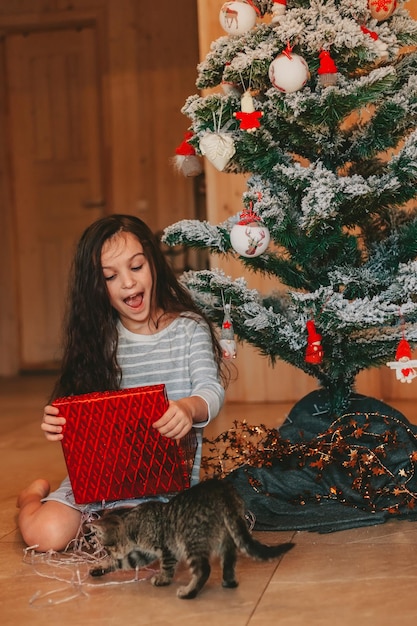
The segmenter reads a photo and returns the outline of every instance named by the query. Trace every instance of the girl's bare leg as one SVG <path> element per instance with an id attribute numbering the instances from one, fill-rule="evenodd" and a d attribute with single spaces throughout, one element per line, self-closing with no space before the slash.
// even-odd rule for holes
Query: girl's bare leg
<path id="1" fill-rule="evenodd" d="M 40 502 L 43 498 L 47 496 L 50 490 L 50 484 L 45 479 L 37 479 L 21 492 L 18 498 L 17 505 L 20 509 L 18 517 L 18 523 L 20 531 L 26 544 L 41 552 L 51 550 L 59 551 L 65 549 L 69 542 L 76 537 L 80 526 L 81 514 L 78 510 L 56 501 Z"/>

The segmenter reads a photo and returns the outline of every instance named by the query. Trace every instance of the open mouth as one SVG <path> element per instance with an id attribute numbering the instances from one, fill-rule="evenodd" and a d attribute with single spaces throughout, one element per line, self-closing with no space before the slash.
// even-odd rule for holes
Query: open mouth
<path id="1" fill-rule="evenodd" d="M 125 304 L 128 306 L 132 308 L 139 308 L 141 305 L 143 301 L 143 294 L 135 294 L 124 299 Z"/>

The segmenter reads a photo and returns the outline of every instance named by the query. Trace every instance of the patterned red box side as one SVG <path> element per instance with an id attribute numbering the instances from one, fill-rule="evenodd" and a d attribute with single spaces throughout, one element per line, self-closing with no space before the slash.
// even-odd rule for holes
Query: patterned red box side
<path id="1" fill-rule="evenodd" d="M 164 384 L 104 392 L 98 392 L 56 399 L 53 403 L 67 421 L 64 427 L 62 445 L 64 455 L 76 502 L 82 504 L 94 502 L 135 498 L 182 491 L 190 486 L 190 476 L 196 448 L 195 435 L 193 431 L 178 444 L 175 440 L 163 436 L 151 425 L 161 417 L 169 405 Z"/>

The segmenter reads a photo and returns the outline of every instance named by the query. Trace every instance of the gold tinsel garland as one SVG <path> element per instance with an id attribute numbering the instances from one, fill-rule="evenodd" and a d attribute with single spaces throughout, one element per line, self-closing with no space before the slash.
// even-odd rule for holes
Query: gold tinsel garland
<path id="1" fill-rule="evenodd" d="M 293 442 L 283 438 L 278 430 L 269 428 L 262 424 L 254 426 L 245 422 L 234 422 L 234 426 L 211 440 L 206 438 L 202 466 L 205 477 L 216 476 L 222 479 L 238 468 L 246 470 L 251 488 L 264 496 L 281 498 L 279 486 L 281 480 L 287 480 L 286 486 L 288 494 L 288 481 L 294 480 L 294 491 L 289 502 L 302 505 L 309 501 L 334 500 L 369 511 L 385 511 L 391 514 L 404 514 L 414 510 L 417 498 L 417 438 L 411 427 L 398 418 L 376 412 L 362 413 L 351 412 L 335 419 L 325 431 L 310 439 L 304 440 L 303 433 L 299 432 L 299 441 Z M 258 479 L 251 475 L 250 468 L 266 468 L 277 475 L 277 493 L 267 493 Z M 310 481 L 310 490 L 303 489 L 300 493 L 296 476 L 303 472 Z"/>

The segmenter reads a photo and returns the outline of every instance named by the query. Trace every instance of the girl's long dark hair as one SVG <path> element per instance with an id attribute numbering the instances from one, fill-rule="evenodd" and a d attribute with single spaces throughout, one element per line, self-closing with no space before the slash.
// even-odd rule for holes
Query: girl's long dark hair
<path id="1" fill-rule="evenodd" d="M 132 233 L 141 243 L 146 258 L 149 264 L 153 280 L 153 310 L 159 309 L 169 314 L 188 313 L 206 321 L 211 332 L 214 356 L 225 386 L 228 378 L 227 372 L 222 363 L 222 351 L 210 322 L 202 313 L 193 300 L 190 294 L 179 282 L 162 252 L 158 239 L 141 219 L 128 215 L 112 214 L 95 222 L 85 230 L 77 246 L 70 274 L 69 289 L 69 299 L 65 322 L 64 349 L 60 376 L 53 392 L 52 399 L 57 397 L 99 391 L 120 389 L 121 372 L 117 359 L 118 334 L 117 329 L 118 314 L 111 306 L 101 264 L 101 255 L 103 244 L 117 233 L 122 232 Z"/>

